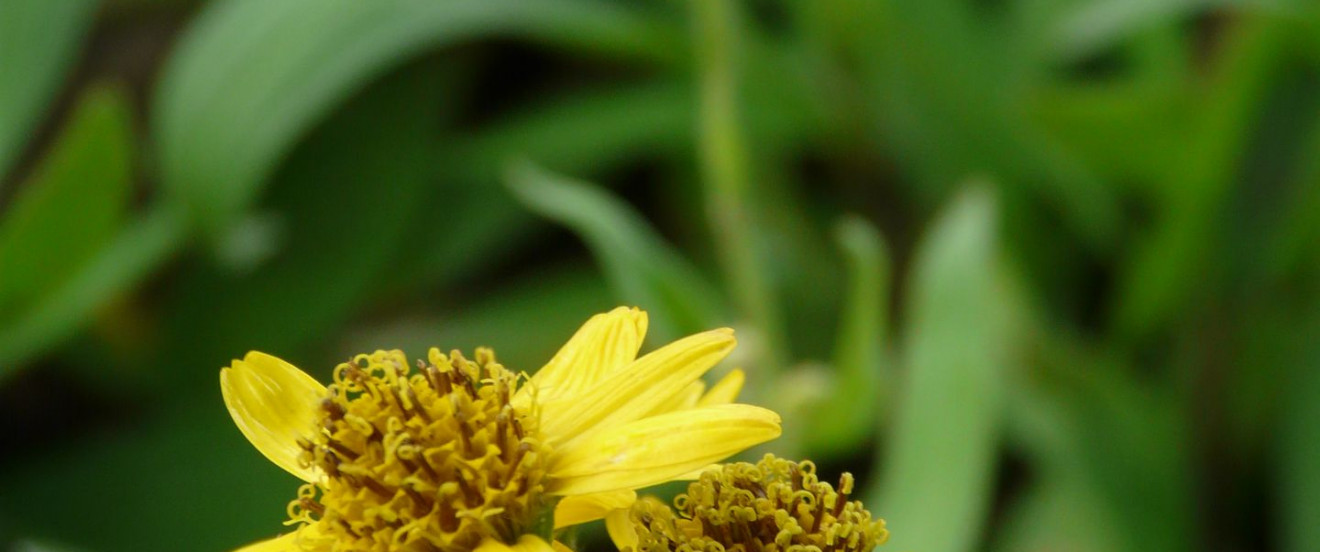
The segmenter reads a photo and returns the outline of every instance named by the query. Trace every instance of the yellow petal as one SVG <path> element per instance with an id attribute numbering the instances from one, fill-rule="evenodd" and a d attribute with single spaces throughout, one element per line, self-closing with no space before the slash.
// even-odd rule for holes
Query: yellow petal
<path id="1" fill-rule="evenodd" d="M 222 369 L 220 376 L 222 393 L 227 407 L 238 428 L 259 451 L 274 463 L 305 481 L 312 482 L 320 478 L 319 470 L 300 465 L 299 458 L 302 452 L 297 439 L 310 437 L 315 430 L 317 409 L 326 392 L 325 387 L 289 363 L 272 356 L 255 351 L 247 354 L 243 361 L 235 360 L 229 368 Z"/>
<path id="2" fill-rule="evenodd" d="M 636 420 L 668 402 L 727 355 L 736 345 L 732 330 L 724 327 L 683 338 L 644 356 L 571 400 L 553 401 L 542 404 L 542 432 L 552 444 L 561 445 L 585 439 L 594 433 Z"/>
<path id="3" fill-rule="evenodd" d="M 588 522 L 603 518 L 612 511 L 627 508 L 637 499 L 636 493 L 630 490 L 608 492 L 564 497 L 557 505 L 554 513 L 555 525 L 556 529 Z"/>
<path id="4" fill-rule="evenodd" d="M 666 481 L 718 461 L 752 446 L 780 436 L 780 417 L 770 410 L 742 404 L 702 407 L 650 417 L 606 430 L 561 450 L 550 468 L 551 482 L 549 492 L 559 495 L 575 495 L 644 487 Z"/>
<path id="5" fill-rule="evenodd" d="M 698 406 L 707 406 L 732 403 L 738 396 L 744 384 L 746 374 L 740 369 L 734 369 L 713 386 L 698 402 Z"/>
<path id="6" fill-rule="evenodd" d="M 585 323 L 551 360 L 534 375 L 532 382 L 538 390 L 542 402 L 572 395 L 590 387 L 605 377 L 632 362 L 641 346 L 647 330 L 648 320 L 646 313 L 636 308 L 618 307 L 607 313 L 595 315 Z"/>
<path id="7" fill-rule="evenodd" d="M 296 552 L 301 550 L 297 542 L 298 533 L 294 532 L 271 539 L 251 544 L 236 550 L 233 552 Z"/>
<path id="8" fill-rule="evenodd" d="M 630 549 L 637 551 L 639 539 L 627 509 L 612 511 L 606 518 L 605 524 L 608 534 L 618 550 L 622 551 Z"/>
<path id="9" fill-rule="evenodd" d="M 557 540 L 552 543 L 552 545 L 554 552 L 575 552 L 570 548 Z"/>
<path id="10" fill-rule="evenodd" d="M 657 406 L 653 411 L 649 412 L 646 416 L 650 416 L 692 408 L 696 406 L 702 397 L 705 390 L 705 381 L 698 380 L 690 383 L 679 393 L 670 398 L 670 400 Z"/>
<path id="11" fill-rule="evenodd" d="M 486 539 L 473 550 L 473 552 L 556 552 L 556 549 L 537 536 L 531 535 L 522 535 L 516 544 L 508 545 L 495 539 Z"/>

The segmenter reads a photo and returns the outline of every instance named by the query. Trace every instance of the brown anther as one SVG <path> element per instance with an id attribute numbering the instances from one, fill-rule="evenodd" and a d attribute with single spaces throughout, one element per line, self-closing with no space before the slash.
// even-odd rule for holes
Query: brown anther
<path id="1" fill-rule="evenodd" d="M 388 499 L 393 497 L 395 493 L 391 491 L 384 485 L 371 476 L 362 476 L 356 479 L 358 479 L 362 485 L 374 492 L 383 498 Z"/>
<path id="2" fill-rule="evenodd" d="M 454 474 L 454 478 L 457 482 L 464 496 L 464 503 L 469 508 L 474 508 L 482 503 L 482 497 L 480 491 L 472 486 L 472 482 L 462 473 L 455 467 Z"/>
<path id="3" fill-rule="evenodd" d="M 415 405 L 418 405 L 414 413 L 420 418 L 428 424 L 432 423 L 433 421 L 432 417 L 427 413 L 426 408 L 421 406 L 421 401 L 413 388 L 409 386 L 408 391 L 409 397 Z"/>
<path id="4" fill-rule="evenodd" d="M 306 510 L 312 511 L 319 515 L 325 514 L 325 507 L 311 498 L 304 497 L 299 499 L 299 505 Z"/>
<path id="5" fill-rule="evenodd" d="M 512 425 L 515 435 L 519 441 L 523 440 L 525 437 L 525 432 L 519 419 L 515 416 L 512 420 Z"/>
<path id="6" fill-rule="evenodd" d="M 351 461 L 359 458 L 360 454 L 350 448 L 346 445 L 332 438 L 327 439 L 326 446 L 346 459 Z"/>
<path id="7" fill-rule="evenodd" d="M 438 502 L 439 509 L 438 514 L 439 523 L 443 532 L 448 533 L 452 533 L 458 530 L 459 526 L 459 521 L 457 517 L 456 512 L 452 505 L 448 496 L 441 496 Z"/>
<path id="8" fill-rule="evenodd" d="M 321 401 L 321 407 L 328 415 L 329 419 L 336 421 L 342 420 L 346 413 L 346 411 L 340 403 L 330 398 L 326 398 Z"/>
<path id="9" fill-rule="evenodd" d="M 408 485 L 403 485 L 402 488 L 408 496 L 413 502 L 415 516 L 420 517 L 430 512 L 433 507 L 434 502 L 412 488 Z"/>
<path id="10" fill-rule="evenodd" d="M 456 410 L 453 415 L 458 429 L 458 435 L 460 443 L 460 447 L 462 451 L 467 452 L 473 451 L 470 441 L 472 430 L 467 423 L 467 416 L 461 411 Z"/>

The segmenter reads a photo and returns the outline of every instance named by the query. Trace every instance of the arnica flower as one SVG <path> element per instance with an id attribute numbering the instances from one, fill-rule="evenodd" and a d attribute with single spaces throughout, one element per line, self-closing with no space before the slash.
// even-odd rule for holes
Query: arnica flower
<path id="1" fill-rule="evenodd" d="M 305 481 L 287 510 L 292 533 L 243 548 L 244 552 L 306 551 L 329 552 L 439 551 L 444 552 L 549 552 L 551 527 L 588 520 L 632 497 L 633 490 L 677 478 L 780 435 L 780 417 L 767 409 L 731 403 L 742 377 L 737 371 L 705 393 L 699 378 L 736 346 L 731 330 L 719 329 L 690 336 L 636 358 L 648 325 L 644 311 L 620 308 L 591 318 L 533 378 L 504 368 L 490 349 L 478 349 L 471 361 L 456 351 L 447 355 L 434 348 L 414 366 L 399 350 L 360 355 L 334 369 L 332 383 L 326 387 L 279 358 L 254 351 L 221 372 L 221 387 L 227 407 L 242 433 L 271 461 Z"/>
<path id="2" fill-rule="evenodd" d="M 766 455 L 758 464 L 733 463 L 706 471 L 674 500 L 674 510 L 657 499 L 648 497 L 636 502 L 629 510 L 611 514 L 607 522 L 609 533 L 622 552 L 868 552 L 889 538 L 883 519 L 873 519 L 860 502 L 847 500 L 854 486 L 851 474 L 843 473 L 837 489 L 817 479 L 814 465 L 808 461 L 796 463 Z"/>

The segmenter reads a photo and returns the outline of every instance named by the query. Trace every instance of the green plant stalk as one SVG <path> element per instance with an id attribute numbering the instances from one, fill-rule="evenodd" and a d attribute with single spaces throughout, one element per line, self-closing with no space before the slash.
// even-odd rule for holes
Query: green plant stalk
<path id="1" fill-rule="evenodd" d="M 774 381 L 774 374 L 780 372 L 787 358 L 782 321 L 777 302 L 771 293 L 756 255 L 753 222 L 749 215 L 746 202 L 749 183 L 747 148 L 739 125 L 738 98 L 737 54 L 740 32 L 737 7 L 733 0 L 695 0 L 691 3 L 695 37 L 695 48 L 699 79 L 699 109 L 698 138 L 700 162 L 709 218 L 716 247 L 734 305 L 740 316 L 745 316 L 754 333 L 750 352 L 763 376 L 753 379 L 765 386 Z"/>

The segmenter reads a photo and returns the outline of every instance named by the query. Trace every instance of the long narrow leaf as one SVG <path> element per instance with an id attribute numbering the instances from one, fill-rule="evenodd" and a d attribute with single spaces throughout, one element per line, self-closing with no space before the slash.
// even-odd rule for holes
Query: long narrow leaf
<path id="1" fill-rule="evenodd" d="M 900 403 L 882 467 L 882 486 L 872 490 L 872 498 L 879 497 L 877 512 L 887 520 L 893 532 L 890 546 L 897 550 L 921 550 L 927 552 L 965 552 L 976 548 L 993 498 L 993 486 L 1003 406 L 1003 382 L 1008 371 L 1012 318 L 997 259 L 995 202 L 985 189 L 974 189 L 961 195 L 935 225 L 918 252 L 909 298 L 909 327 L 905 342 L 906 380 L 899 389 Z"/>
<path id="2" fill-rule="evenodd" d="M 234 0 L 214 3 L 196 22 L 165 69 L 156 100 L 156 137 L 164 185 L 197 211 L 206 230 L 216 233 L 226 229 L 236 214 L 253 201 L 263 180 L 311 125 L 363 84 L 421 51 L 487 35 L 529 36 L 561 44 L 590 45 L 598 51 L 643 55 L 674 51 L 667 39 L 668 28 L 635 10 L 579 0 L 553 0 L 529 4 L 504 0 L 463 0 L 440 2 L 400 0 L 324 3 L 313 0 Z"/>
<path id="3" fill-rule="evenodd" d="M 641 217 L 625 204 L 599 188 L 553 174 L 527 163 L 514 165 L 509 174 L 511 187 L 521 201 L 530 208 L 573 229 L 588 243 L 602 265 L 611 283 L 623 299 L 651 310 L 660 337 L 671 338 L 710 327 L 721 320 L 723 312 L 719 297 L 693 266 L 659 237 Z"/>

